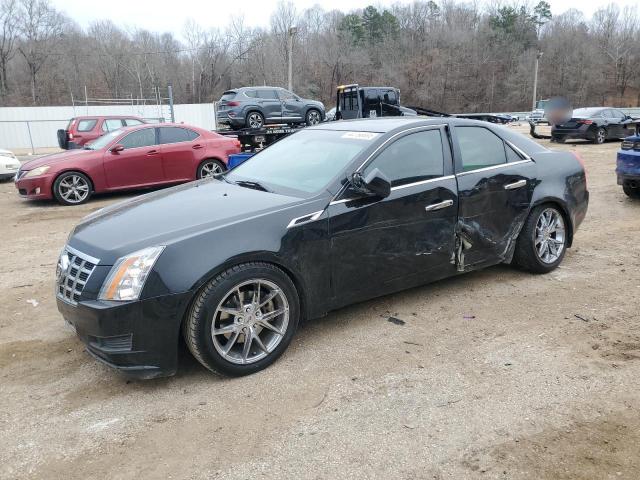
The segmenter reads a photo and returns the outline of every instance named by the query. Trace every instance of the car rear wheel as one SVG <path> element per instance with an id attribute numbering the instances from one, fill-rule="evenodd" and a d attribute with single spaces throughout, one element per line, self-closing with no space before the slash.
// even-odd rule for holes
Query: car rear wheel
<path id="1" fill-rule="evenodd" d="M 222 273 L 208 283 L 197 296 L 183 325 L 183 335 L 190 351 L 201 364 L 211 371 L 228 376 L 242 376 L 262 370 L 271 364 L 286 350 L 297 328 L 300 312 L 298 294 L 292 281 L 282 270 L 271 264 L 259 262 L 236 265 Z"/>
<path id="2" fill-rule="evenodd" d="M 322 120 L 322 117 L 319 111 L 314 109 L 311 109 L 307 112 L 306 117 L 306 123 L 308 126 L 315 125 L 319 124 Z"/>
<path id="3" fill-rule="evenodd" d="M 264 125 L 264 117 L 260 112 L 254 111 L 248 114 L 246 120 L 246 126 L 250 128 L 262 128 Z"/>
<path id="4" fill-rule="evenodd" d="M 92 185 L 90 179 L 85 175 L 79 172 L 65 172 L 58 177 L 54 182 L 53 191 L 54 196 L 59 203 L 63 205 L 78 205 L 87 201 L 90 197 L 92 193 Z"/>
<path id="5" fill-rule="evenodd" d="M 605 129 L 601 127 L 596 130 L 594 138 L 594 143 L 598 144 L 602 144 L 606 142 L 607 133 Z"/>
<path id="6" fill-rule="evenodd" d="M 534 208 L 527 219 L 518 238 L 512 264 L 534 273 L 547 273 L 555 269 L 562 261 L 566 252 L 567 232 L 565 218 L 559 209 L 551 205 L 544 205 Z"/>
<path id="7" fill-rule="evenodd" d="M 197 178 L 199 179 L 211 177 L 217 174 L 223 173 L 227 169 L 224 163 L 216 159 L 209 159 L 202 161 L 198 168 L 197 174 Z"/>
<path id="8" fill-rule="evenodd" d="M 631 198 L 636 199 L 640 199 L 640 187 L 635 187 L 635 188 L 629 185 L 623 185 L 623 190 L 626 195 Z"/>

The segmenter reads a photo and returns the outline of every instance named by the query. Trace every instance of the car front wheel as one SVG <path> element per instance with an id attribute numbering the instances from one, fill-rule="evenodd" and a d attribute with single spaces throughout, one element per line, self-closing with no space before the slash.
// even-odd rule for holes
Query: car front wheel
<path id="1" fill-rule="evenodd" d="M 306 123 L 308 126 L 315 125 L 319 124 L 322 120 L 322 117 L 319 111 L 314 109 L 310 109 L 307 113 L 306 118 Z"/>
<path id="2" fill-rule="evenodd" d="M 553 205 L 542 205 L 533 209 L 528 217 L 518 238 L 512 264 L 534 273 L 547 273 L 555 269 L 562 261 L 566 252 L 567 232 L 565 220 L 561 211 Z"/>
<path id="3" fill-rule="evenodd" d="M 629 185 L 623 185 L 623 190 L 626 195 L 631 198 L 636 199 L 640 199 L 640 187 L 633 187 Z"/>
<path id="4" fill-rule="evenodd" d="M 262 370 L 271 364 L 286 350 L 297 328 L 300 312 L 298 294 L 292 281 L 282 270 L 269 263 L 253 262 L 235 266 L 218 275 L 199 292 L 183 325 L 183 335 L 190 351 L 201 364 L 213 372 L 230 376 L 242 376 Z"/>
<path id="5" fill-rule="evenodd" d="M 53 186 L 53 192 L 54 196 L 59 203 L 63 205 L 78 205 L 84 203 L 90 198 L 92 191 L 92 186 L 91 182 L 87 176 L 79 172 L 65 172 L 56 179 Z"/>

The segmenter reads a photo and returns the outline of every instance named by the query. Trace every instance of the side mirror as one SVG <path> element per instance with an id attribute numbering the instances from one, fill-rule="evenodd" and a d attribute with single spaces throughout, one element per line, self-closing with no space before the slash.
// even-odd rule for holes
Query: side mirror
<path id="1" fill-rule="evenodd" d="M 116 144 L 110 149 L 111 153 L 118 153 L 124 150 L 125 149 L 123 145 L 119 144 Z"/>
<path id="2" fill-rule="evenodd" d="M 351 183 L 357 191 L 367 194 L 372 194 L 383 199 L 390 195 L 391 187 L 391 182 L 380 170 L 376 168 L 363 177 L 361 173 L 357 172 L 352 175 Z"/>

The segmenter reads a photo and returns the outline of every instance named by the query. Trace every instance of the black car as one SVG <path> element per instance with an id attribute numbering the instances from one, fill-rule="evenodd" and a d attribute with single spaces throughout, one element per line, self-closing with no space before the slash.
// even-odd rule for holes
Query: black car
<path id="1" fill-rule="evenodd" d="M 592 108 L 582 108 L 574 110 L 571 118 L 567 121 L 557 125 L 553 125 L 551 131 L 552 141 L 563 142 L 568 139 L 582 139 L 589 140 L 597 144 L 601 144 L 610 139 L 622 139 L 635 133 L 637 121 L 616 108 L 597 107 Z"/>
<path id="2" fill-rule="evenodd" d="M 549 272 L 561 263 L 587 210 L 588 196 L 584 167 L 573 153 L 550 151 L 523 136 L 491 123 L 460 119 L 384 118 L 326 123 L 301 130 L 271 145 L 244 163 L 218 177 L 163 190 L 103 209 L 84 219 L 73 231 L 59 259 L 57 273 L 57 307 L 95 358 L 125 372 L 145 378 L 176 373 L 179 338 L 182 334 L 190 351 L 207 369 L 229 375 L 244 375 L 263 369 L 283 353 L 300 323 L 352 303 L 500 263 L 510 263 L 535 273 Z"/>
<path id="3" fill-rule="evenodd" d="M 325 117 L 325 108 L 322 102 L 302 98 L 286 89 L 275 87 L 242 87 L 224 92 L 217 105 L 216 112 L 217 122 L 223 125 L 228 125 L 234 128 L 247 128 L 258 129 L 267 124 L 290 124 L 305 123 L 309 125 L 315 125 L 323 121 Z"/>

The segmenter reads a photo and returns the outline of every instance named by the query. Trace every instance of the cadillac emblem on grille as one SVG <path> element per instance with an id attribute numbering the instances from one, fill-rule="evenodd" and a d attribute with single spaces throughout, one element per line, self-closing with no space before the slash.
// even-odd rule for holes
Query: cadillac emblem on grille
<path id="1" fill-rule="evenodd" d="M 62 252 L 59 259 L 56 270 L 56 295 L 61 299 L 70 304 L 76 305 L 89 278 L 95 267 L 99 263 L 99 259 L 89 256 L 69 247 L 65 247 Z"/>

